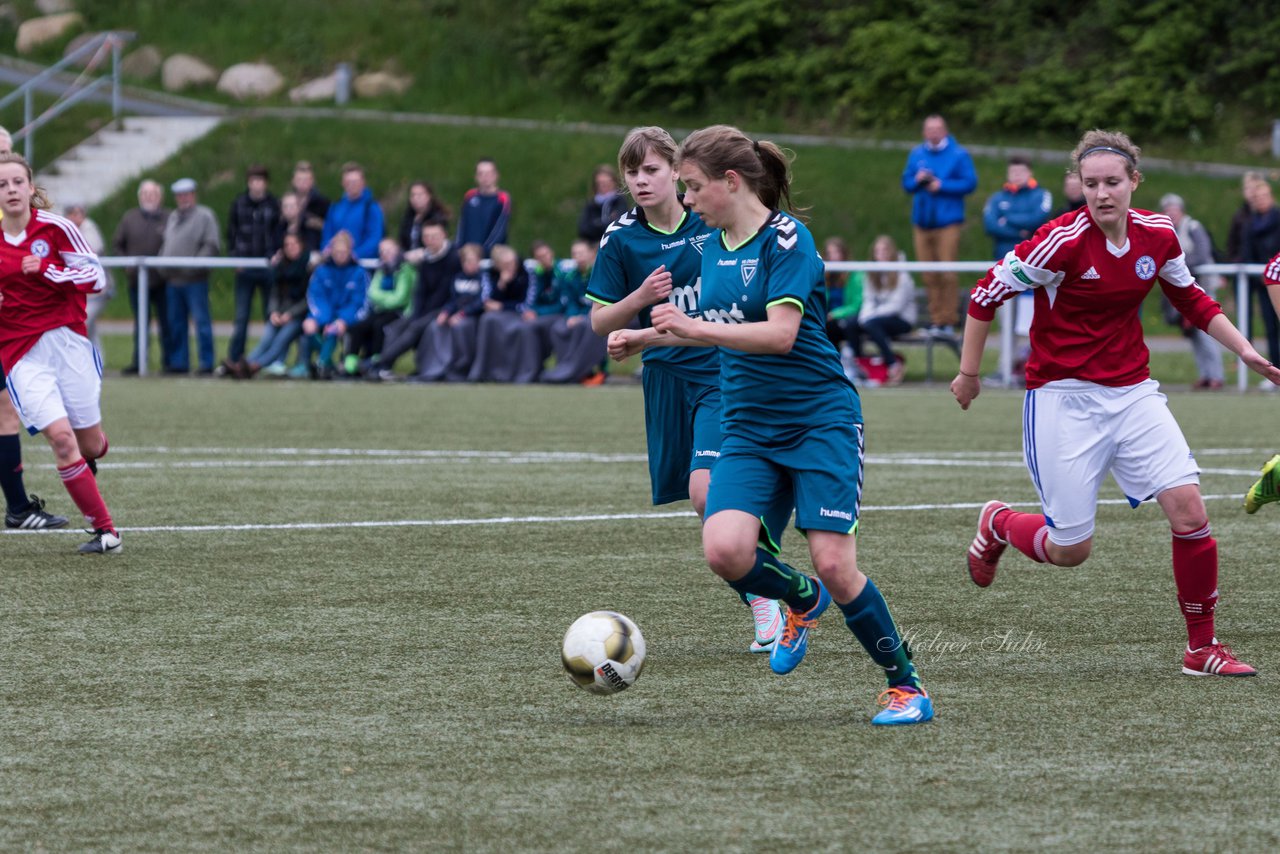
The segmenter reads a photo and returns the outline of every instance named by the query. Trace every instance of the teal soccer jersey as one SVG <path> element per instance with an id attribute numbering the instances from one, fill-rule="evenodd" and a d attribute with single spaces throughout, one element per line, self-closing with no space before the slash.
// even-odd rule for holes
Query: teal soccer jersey
<path id="1" fill-rule="evenodd" d="M 588 299 L 606 305 L 612 305 L 627 297 L 661 264 L 672 274 L 673 288 L 669 301 L 690 316 L 698 316 L 700 309 L 700 277 L 703 246 L 713 231 L 705 225 L 697 214 L 687 209 L 681 223 L 673 233 L 668 234 L 649 225 L 642 208 L 636 207 L 620 217 L 608 227 L 602 239 L 587 292 Z M 645 364 L 658 363 L 680 378 L 697 383 L 714 386 L 719 383 L 719 365 L 715 347 L 651 347 L 644 350 L 642 359 Z M 642 327 L 651 327 L 649 307 L 638 315 Z"/>
<path id="2" fill-rule="evenodd" d="M 782 303 L 794 304 L 803 314 L 793 349 L 788 354 L 750 354 L 724 347 L 720 348 L 724 432 L 765 448 L 790 441 L 800 432 L 823 425 L 862 423 L 858 394 L 842 370 L 839 355 L 825 333 L 826 309 L 824 266 L 808 228 L 787 214 L 778 212 L 749 241 L 734 250 L 726 247 L 720 232 L 705 242 L 702 261 L 701 315 L 705 322 L 746 323 L 766 321 L 768 307 Z"/>

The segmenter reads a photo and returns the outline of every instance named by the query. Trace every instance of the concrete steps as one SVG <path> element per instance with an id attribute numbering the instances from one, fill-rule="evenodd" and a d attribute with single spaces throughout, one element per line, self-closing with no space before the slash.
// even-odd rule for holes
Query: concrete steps
<path id="1" fill-rule="evenodd" d="M 146 172 L 162 163 L 188 144 L 210 133 L 222 120 L 215 117 L 198 116 L 194 117 L 131 117 L 124 119 L 122 130 L 103 129 L 48 166 L 37 178 L 36 184 L 45 188 L 57 211 L 74 202 L 91 207 L 116 192 L 121 186 L 139 180 Z"/>

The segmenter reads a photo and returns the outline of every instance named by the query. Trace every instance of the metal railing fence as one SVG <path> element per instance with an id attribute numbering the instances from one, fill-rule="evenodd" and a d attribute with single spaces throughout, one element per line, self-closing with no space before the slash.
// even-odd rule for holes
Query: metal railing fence
<path id="1" fill-rule="evenodd" d="M 166 268 L 244 269 L 269 267 L 268 261 L 261 258 L 110 256 L 99 259 L 106 268 L 137 268 L 139 285 L 137 318 L 148 318 L 148 288 L 151 271 Z M 826 262 L 827 270 L 838 272 L 885 272 L 906 271 L 912 273 L 930 272 L 985 273 L 993 264 L 989 261 L 926 262 L 887 262 L 849 261 L 845 262 Z M 1262 275 L 1264 268 L 1263 264 L 1208 264 L 1195 269 L 1198 276 L 1218 275 L 1234 278 L 1237 309 L 1236 326 L 1245 332 L 1249 311 L 1249 277 Z M 1001 323 L 1000 354 L 1000 375 L 1006 384 L 1011 384 L 1014 347 L 1013 323 Z M 138 373 L 145 375 L 149 334 L 139 333 Z M 1248 368 L 1237 359 L 1237 388 L 1242 391 L 1248 387 Z M 364 258 L 360 263 L 367 268 L 376 268 L 377 261 Z M 1001 306 L 1001 312 L 1007 313 L 1007 307 Z"/>

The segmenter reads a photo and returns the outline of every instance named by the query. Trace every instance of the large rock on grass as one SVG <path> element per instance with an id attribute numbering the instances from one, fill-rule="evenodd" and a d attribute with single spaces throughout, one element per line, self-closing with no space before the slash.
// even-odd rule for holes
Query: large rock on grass
<path id="1" fill-rule="evenodd" d="M 399 76 L 386 71 L 379 71 L 359 75 L 354 79 L 353 86 L 354 93 L 360 98 L 371 98 L 391 94 L 398 95 L 404 93 L 412 83 L 412 76 Z"/>
<path id="2" fill-rule="evenodd" d="M 167 91 L 181 91 L 190 87 L 214 84 L 219 79 L 217 70 L 196 57 L 186 54 L 174 54 L 164 61 L 161 68 L 162 87 Z"/>
<path id="3" fill-rule="evenodd" d="M 134 50 L 122 58 L 120 66 L 121 73 L 127 77 L 140 80 L 148 80 L 154 77 L 160 70 L 164 57 L 158 48 L 152 45 L 144 45 Z"/>
<path id="4" fill-rule="evenodd" d="M 56 41 L 71 31 L 84 26 L 84 18 L 78 12 L 69 12 L 28 19 L 19 25 L 16 42 L 16 49 L 19 54 L 27 54 L 46 44 Z"/>
<path id="5" fill-rule="evenodd" d="M 76 11 L 74 0 L 36 0 L 35 5 L 40 14 L 45 16 L 72 12 Z"/>
<path id="6" fill-rule="evenodd" d="M 216 86 L 219 91 L 241 100 L 268 97 L 280 91 L 284 85 L 284 79 L 274 67 L 265 63 L 240 63 L 225 69 Z"/>
<path id="7" fill-rule="evenodd" d="M 296 104 L 326 101 L 334 101 L 336 97 L 338 75 L 336 71 L 329 75 L 311 80 L 290 89 L 288 94 L 291 102 Z"/>

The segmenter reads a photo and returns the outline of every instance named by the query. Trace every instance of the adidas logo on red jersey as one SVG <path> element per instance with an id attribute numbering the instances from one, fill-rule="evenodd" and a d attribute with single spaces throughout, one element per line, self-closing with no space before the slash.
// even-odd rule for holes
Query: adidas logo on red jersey
<path id="1" fill-rule="evenodd" d="M 1092 265 L 1081 277 L 1082 280 L 1099 280 L 1101 277 Z"/>

